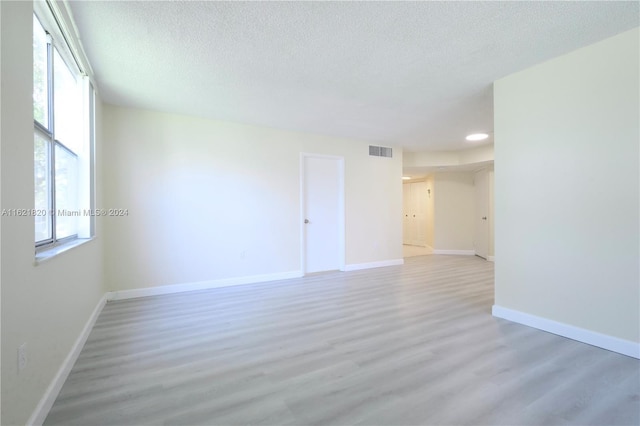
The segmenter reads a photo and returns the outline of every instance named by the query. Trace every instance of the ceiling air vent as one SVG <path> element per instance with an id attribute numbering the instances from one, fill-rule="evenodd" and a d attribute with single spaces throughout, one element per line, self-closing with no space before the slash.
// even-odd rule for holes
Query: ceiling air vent
<path id="1" fill-rule="evenodd" d="M 374 156 L 385 157 L 392 158 L 392 148 L 388 147 L 373 146 L 369 146 L 369 155 Z"/>

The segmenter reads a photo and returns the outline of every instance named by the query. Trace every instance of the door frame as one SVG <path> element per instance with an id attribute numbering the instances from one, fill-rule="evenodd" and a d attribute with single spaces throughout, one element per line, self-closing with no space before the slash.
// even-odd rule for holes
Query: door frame
<path id="1" fill-rule="evenodd" d="M 339 183 L 338 198 L 338 219 L 337 217 L 339 251 L 338 252 L 338 266 L 340 271 L 345 271 L 345 188 L 344 157 L 304 152 L 300 152 L 299 177 L 299 191 L 300 207 L 299 211 L 300 241 L 300 269 L 303 276 L 306 275 L 306 259 L 305 254 L 306 242 L 305 223 L 304 225 L 305 215 L 305 162 L 306 158 L 320 158 L 338 160 L 338 179 Z"/>

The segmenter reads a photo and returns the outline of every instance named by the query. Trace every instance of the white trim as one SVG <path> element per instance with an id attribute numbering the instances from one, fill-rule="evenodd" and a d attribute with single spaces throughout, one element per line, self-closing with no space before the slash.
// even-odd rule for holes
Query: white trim
<path id="1" fill-rule="evenodd" d="M 491 262 L 495 262 L 495 256 L 489 256 L 488 255 L 487 260 Z"/>
<path id="2" fill-rule="evenodd" d="M 40 251 L 36 250 L 36 253 L 34 262 L 34 266 L 37 266 L 48 261 L 61 254 L 94 240 L 96 237 L 91 237 L 87 238 L 77 238 L 70 241 L 46 247 Z"/>
<path id="3" fill-rule="evenodd" d="M 248 276 L 237 277 L 222 279 L 160 286 L 145 288 L 115 291 L 107 293 L 107 300 L 110 301 L 168 294 L 232 286 L 296 278 L 303 277 L 302 271 L 290 271 L 288 272 Z"/>
<path id="4" fill-rule="evenodd" d="M 474 250 L 452 250 L 434 249 L 432 254 L 449 255 L 466 255 L 475 256 L 475 253 L 476 254 Z"/>
<path id="5" fill-rule="evenodd" d="M 514 310 L 502 307 L 494 304 L 491 311 L 493 316 L 525 325 L 568 338 L 615 352 L 634 358 L 640 359 L 640 343 L 622 339 L 560 322 Z"/>
<path id="6" fill-rule="evenodd" d="M 80 33 L 76 25 L 74 17 L 69 5 L 68 1 L 64 0 L 62 4 L 64 8 L 64 15 L 60 13 L 61 17 L 67 26 L 71 26 L 71 31 L 67 31 L 72 39 L 71 44 L 74 44 L 71 47 L 75 52 L 84 69 L 85 73 L 93 83 L 94 73 L 79 36 Z M 50 3 L 61 3 L 59 1 Z"/>
<path id="7" fill-rule="evenodd" d="M 339 249 L 338 253 L 339 261 L 338 270 L 344 270 L 345 266 L 345 247 L 346 243 L 345 228 L 345 217 L 346 213 L 345 206 L 345 162 L 344 157 L 329 155 L 301 152 L 300 155 L 299 176 L 300 190 L 299 196 L 300 206 L 300 269 L 303 274 L 306 272 L 305 245 L 305 228 L 304 224 L 305 216 L 305 194 L 304 189 L 305 185 L 305 158 L 322 158 L 338 160 L 339 175 L 338 214 L 338 227 Z"/>
<path id="8" fill-rule="evenodd" d="M 93 311 L 64 361 L 43 395 L 35 409 L 27 422 L 27 425 L 42 425 L 55 401 L 79 355 L 96 321 L 107 301 L 106 293 L 102 297 Z"/>
<path id="9" fill-rule="evenodd" d="M 59 52 L 69 67 L 80 72 L 88 76 L 93 80 L 93 72 L 79 37 L 79 33 L 69 6 L 66 1 L 59 0 L 34 1 L 34 11 L 43 25 L 45 25 L 45 29 L 51 33 L 59 48 L 62 43 L 66 46 Z"/>
<path id="10" fill-rule="evenodd" d="M 390 260 L 364 263 L 356 264 L 349 264 L 345 265 L 342 271 L 351 271 L 389 266 L 404 265 L 404 259 L 392 259 Z"/>

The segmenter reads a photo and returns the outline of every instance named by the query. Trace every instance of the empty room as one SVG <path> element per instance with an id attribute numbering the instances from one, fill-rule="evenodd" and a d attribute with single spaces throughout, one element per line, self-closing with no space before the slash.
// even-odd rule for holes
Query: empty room
<path id="1" fill-rule="evenodd" d="M 637 1 L 549 2 L 288 2 L 0 0 L 0 211 L 1 425 L 640 425 L 640 5 Z"/>

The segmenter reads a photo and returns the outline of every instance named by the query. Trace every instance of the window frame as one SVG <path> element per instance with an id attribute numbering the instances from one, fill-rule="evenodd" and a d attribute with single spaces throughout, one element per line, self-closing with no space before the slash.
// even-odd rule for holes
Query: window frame
<path id="1" fill-rule="evenodd" d="M 50 8 L 51 15 L 42 17 L 41 14 L 50 15 L 45 12 L 33 10 L 33 15 L 44 31 L 47 39 L 47 55 L 46 78 L 47 86 L 46 119 L 48 127 L 41 123 L 34 114 L 34 145 L 36 136 L 47 142 L 47 171 L 49 182 L 47 189 L 48 194 L 47 219 L 50 230 L 48 237 L 38 241 L 34 241 L 36 255 L 48 250 L 57 249 L 61 246 L 67 245 L 74 246 L 95 236 L 95 219 L 93 215 L 89 216 L 88 236 L 79 237 L 77 226 L 74 234 L 58 238 L 57 231 L 58 212 L 56 200 L 56 151 L 58 147 L 76 158 L 78 175 L 76 184 L 77 198 L 80 194 L 80 186 L 84 186 L 88 176 L 88 196 L 89 210 L 93 211 L 95 204 L 95 180 L 94 171 L 95 157 L 95 90 L 90 80 L 88 84 L 81 81 L 86 75 L 80 67 L 62 31 L 60 24 Z M 56 138 L 55 119 L 55 61 L 54 56 L 56 52 L 61 62 L 60 66 L 66 66 L 68 71 L 75 79 L 81 90 L 80 101 L 82 103 L 81 136 L 87 145 L 86 161 L 85 165 L 88 169 L 88 175 L 80 176 L 81 162 L 80 155 Z"/>

